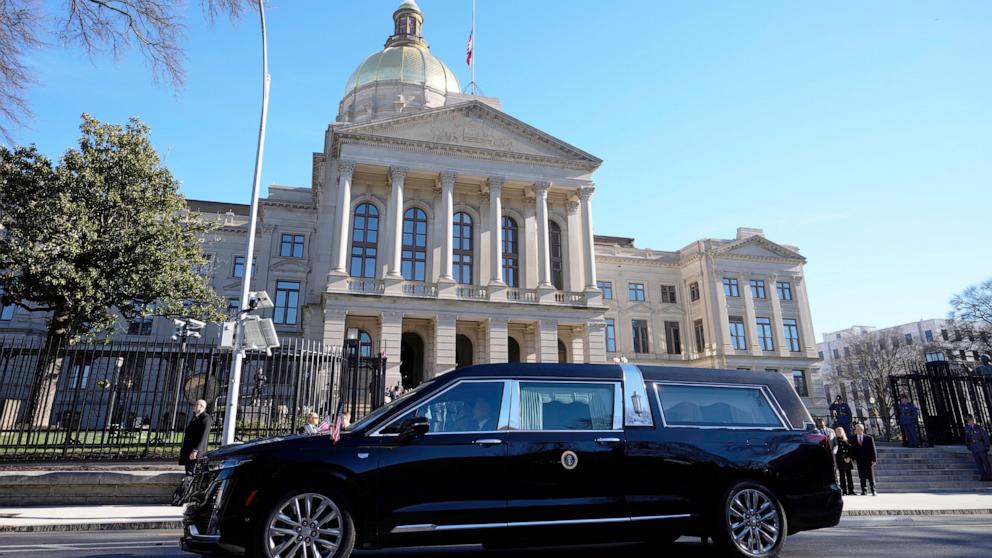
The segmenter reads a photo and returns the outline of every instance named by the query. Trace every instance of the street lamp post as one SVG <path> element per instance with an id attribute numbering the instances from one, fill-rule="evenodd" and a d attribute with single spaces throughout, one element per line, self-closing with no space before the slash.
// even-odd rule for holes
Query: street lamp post
<path id="1" fill-rule="evenodd" d="M 252 262 L 257 221 L 259 195 L 270 84 L 267 56 L 267 41 L 264 6 L 264 0 L 259 0 L 258 5 L 261 27 L 263 85 L 262 90 L 262 104 L 255 164 L 245 262 L 245 268 L 240 303 L 242 311 L 249 306 L 250 288 L 252 273 Z M 242 364 L 244 355 L 243 342 L 244 333 L 242 316 L 239 314 L 235 331 L 235 341 L 229 380 L 223 431 L 223 444 L 233 444 L 236 427 Z"/>

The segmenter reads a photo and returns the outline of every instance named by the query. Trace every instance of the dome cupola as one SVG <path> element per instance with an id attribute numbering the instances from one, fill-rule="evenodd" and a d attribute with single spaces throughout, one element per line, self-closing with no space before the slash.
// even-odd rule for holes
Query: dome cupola
<path id="1" fill-rule="evenodd" d="M 405 0 L 393 13 L 393 34 L 388 38 L 382 51 L 373 54 L 358 66 L 347 81 L 337 120 L 341 122 L 359 122 L 392 115 L 406 111 L 444 106 L 446 97 L 450 93 L 460 93 L 460 85 L 450 68 L 429 52 L 429 46 L 422 36 L 423 14 L 414 0 Z"/>

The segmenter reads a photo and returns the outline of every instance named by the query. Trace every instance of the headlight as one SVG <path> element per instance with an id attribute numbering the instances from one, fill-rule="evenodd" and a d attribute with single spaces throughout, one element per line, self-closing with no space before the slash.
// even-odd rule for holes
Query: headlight
<path id="1" fill-rule="evenodd" d="M 229 458 L 227 459 L 208 462 L 207 468 L 209 472 L 215 472 L 227 469 L 231 469 L 247 463 L 251 461 L 249 458 Z"/>

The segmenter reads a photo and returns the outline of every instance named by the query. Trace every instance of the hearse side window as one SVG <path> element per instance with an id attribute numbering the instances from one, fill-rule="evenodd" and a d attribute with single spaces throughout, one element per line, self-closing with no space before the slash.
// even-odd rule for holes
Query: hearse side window
<path id="1" fill-rule="evenodd" d="M 779 428 L 784 426 L 760 388 L 746 387 L 736 387 L 657 384 L 657 390 L 666 426 L 753 428 Z"/>
<path id="2" fill-rule="evenodd" d="M 612 430 L 613 426 L 615 385 L 592 383 L 535 383 L 525 382 L 520 385 L 521 430 Z"/>
<path id="3" fill-rule="evenodd" d="M 423 416 L 429 419 L 429 433 L 444 433 L 497 431 L 503 396 L 504 382 L 497 382 L 463 382 L 420 405 L 389 426 L 383 433 L 397 433 L 401 424 L 406 420 L 414 416 Z"/>

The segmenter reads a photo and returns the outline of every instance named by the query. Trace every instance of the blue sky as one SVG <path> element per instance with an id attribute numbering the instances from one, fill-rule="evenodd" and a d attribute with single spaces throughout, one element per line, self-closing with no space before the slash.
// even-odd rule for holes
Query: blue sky
<path id="1" fill-rule="evenodd" d="M 945 315 L 951 294 L 992 275 L 992 2 L 922 2 L 642 2 L 479 0 L 476 45 L 479 83 L 486 94 L 500 97 L 505 111 L 605 160 L 596 177 L 594 226 L 597 233 L 636 237 L 638 246 L 673 250 L 701 237 L 732 237 L 737 226 L 760 227 L 774 241 L 798 246 L 809 261 L 806 271 L 816 333 L 858 324 L 887 325 Z M 249 200 L 259 104 L 258 27 L 255 19 L 207 24 L 194 1 L 189 11 L 187 86 L 177 93 L 154 84 L 140 56 L 88 58 L 71 49 L 52 47 L 31 55 L 40 84 L 28 93 L 36 117 L 14 137 L 55 156 L 76 141 L 82 111 L 111 122 L 137 115 L 152 126 L 154 140 L 188 197 L 245 202 Z M 365 57 L 381 48 L 391 29 L 391 13 L 400 0 L 271 0 L 268 10 L 272 88 L 263 182 L 309 186 L 311 153 L 322 149 L 323 132 L 336 115 L 345 80 Z M 472 13 L 470 0 L 421 0 L 427 41 L 465 84 L 470 80 L 463 56 Z"/>

